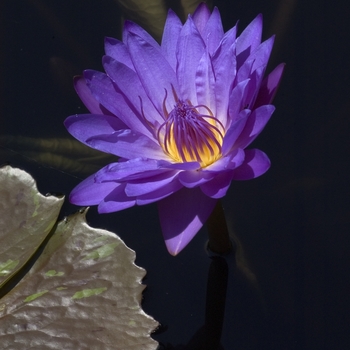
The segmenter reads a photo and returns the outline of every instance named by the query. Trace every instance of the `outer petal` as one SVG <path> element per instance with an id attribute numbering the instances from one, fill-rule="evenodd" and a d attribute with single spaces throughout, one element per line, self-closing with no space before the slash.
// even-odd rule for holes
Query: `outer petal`
<path id="1" fill-rule="evenodd" d="M 113 134 L 116 130 L 125 129 L 126 125 L 122 122 L 116 117 L 105 115 L 84 114 L 80 115 L 74 115 L 67 118 L 64 122 L 65 127 L 66 127 L 70 134 L 83 143 L 88 145 L 87 140 L 92 137 L 99 135 L 108 135 Z"/>
<path id="2" fill-rule="evenodd" d="M 233 171 L 228 171 L 230 172 L 224 172 L 216 176 L 215 178 L 208 182 L 200 186 L 200 187 L 204 194 L 212 198 L 218 199 L 221 198 L 226 195 L 226 193 L 231 183 L 233 175 Z"/>
<path id="3" fill-rule="evenodd" d="M 108 37 L 106 37 L 105 40 L 105 51 L 106 55 L 111 57 L 116 60 L 122 63 L 128 67 L 134 70 L 134 67 L 126 45 L 122 42 L 116 39 Z"/>
<path id="4" fill-rule="evenodd" d="M 241 166 L 234 170 L 233 176 L 232 180 L 247 180 L 255 178 L 265 173 L 269 168 L 271 164 L 269 159 L 265 153 L 257 149 L 252 149 L 250 150 L 245 150 L 245 155 L 246 155 L 244 163 Z"/>
<path id="5" fill-rule="evenodd" d="M 107 182 L 111 181 L 120 182 L 132 181 L 146 178 L 147 179 L 165 171 L 158 168 L 158 162 L 152 159 L 136 158 L 128 161 L 112 163 L 99 170 L 95 175 L 95 182 Z"/>
<path id="6" fill-rule="evenodd" d="M 160 52 L 147 42 L 140 37 L 132 33 L 128 33 L 128 45 L 131 57 L 137 73 L 146 93 L 155 106 L 159 113 L 163 115 L 164 109 L 164 104 L 169 112 L 172 110 L 176 102 L 172 92 L 178 90 L 176 75 L 169 63 Z"/>
<path id="7" fill-rule="evenodd" d="M 276 93 L 278 88 L 284 71 L 285 65 L 286 64 L 282 63 L 275 68 L 263 81 L 260 88 L 254 107 L 256 108 L 262 105 L 269 104 L 271 103 Z"/>
<path id="8" fill-rule="evenodd" d="M 128 159 L 143 157 L 155 159 L 161 159 L 168 160 L 168 158 L 163 151 L 160 146 L 147 137 L 131 130 L 120 130 L 110 135 L 106 135 L 96 136 L 89 139 L 86 142 L 89 146 L 104 152 L 112 154 Z"/>
<path id="9" fill-rule="evenodd" d="M 147 129 L 149 126 L 147 125 L 146 118 L 152 125 L 156 119 L 159 123 L 163 123 L 163 118 L 157 111 L 147 96 L 136 72 L 119 62 L 108 56 L 104 56 L 103 63 L 104 68 L 109 77 L 113 80 L 116 91 L 125 96 L 127 103 Z"/>
<path id="10" fill-rule="evenodd" d="M 179 181 L 175 180 L 160 188 L 153 192 L 148 193 L 144 195 L 138 196 L 136 200 L 137 205 L 145 205 L 158 201 L 167 197 L 181 189 L 183 187 L 181 183 Z"/>
<path id="11" fill-rule="evenodd" d="M 262 30 L 262 16 L 260 13 L 244 30 L 241 35 L 237 38 L 236 45 L 236 51 L 238 67 L 240 67 L 253 51 L 258 47 L 261 42 Z"/>
<path id="12" fill-rule="evenodd" d="M 223 140 L 222 151 L 223 155 L 227 155 L 231 150 L 234 146 L 241 133 L 244 128 L 251 113 L 251 111 L 249 110 L 243 110 L 239 115 L 238 119 L 234 122 L 233 122 L 228 130 L 225 135 Z"/>
<path id="13" fill-rule="evenodd" d="M 211 172 L 207 172 L 200 170 L 199 171 L 195 170 L 193 171 L 189 171 L 181 172 L 179 175 L 179 180 L 182 184 L 184 186 L 188 188 L 193 188 L 198 186 L 212 179 L 215 175 L 215 174 Z"/>
<path id="14" fill-rule="evenodd" d="M 123 94 L 117 93 L 111 79 L 107 75 L 96 71 L 88 70 L 84 72 L 84 76 L 93 95 L 103 106 L 109 110 L 126 124 L 131 129 L 141 133 L 150 137 L 153 137 L 147 126 L 145 125 L 146 121 L 141 121 L 137 115 L 134 109 L 130 107 Z"/>
<path id="15" fill-rule="evenodd" d="M 274 105 L 266 105 L 260 107 L 253 111 L 251 115 L 250 115 L 246 124 L 235 144 L 235 147 L 245 148 L 254 141 L 254 139 L 258 136 L 265 126 L 270 118 L 275 109 Z"/>
<path id="16" fill-rule="evenodd" d="M 122 184 L 117 187 L 103 199 L 98 206 L 98 212 L 101 213 L 107 213 L 114 212 L 126 209 L 131 207 L 135 205 L 137 203 L 136 202 L 135 198 L 131 198 L 126 195 L 125 192 L 125 184 Z"/>
<path id="17" fill-rule="evenodd" d="M 159 216 L 163 234 L 167 248 L 170 254 L 177 255 L 191 240 L 207 220 L 215 205 L 217 200 L 207 197 L 199 188 L 189 189 L 184 188 L 176 192 L 170 196 L 158 202 Z"/>
<path id="18" fill-rule="evenodd" d="M 93 96 L 91 92 L 86 83 L 85 79 L 81 76 L 76 76 L 73 81 L 75 90 L 83 103 L 92 114 L 103 114 L 114 115 L 110 112 L 99 103 Z"/>
<path id="19" fill-rule="evenodd" d="M 243 149 L 238 148 L 238 149 L 233 150 L 230 154 L 219 159 L 219 160 L 202 170 L 204 172 L 212 172 L 217 173 L 232 170 L 236 168 L 242 164 L 245 158 L 245 153 Z"/>
<path id="20" fill-rule="evenodd" d="M 167 171 L 157 175 L 145 179 L 141 179 L 133 182 L 128 182 L 125 189 L 125 192 L 129 197 L 134 196 L 139 196 L 153 192 L 158 190 L 167 185 L 174 180 L 178 173 L 178 171 Z"/>
<path id="21" fill-rule="evenodd" d="M 97 205 L 110 193 L 120 185 L 116 182 L 100 183 L 95 183 L 95 174 L 93 174 L 76 186 L 72 191 L 69 197 L 70 202 L 76 205 L 83 206 Z"/>
<path id="22" fill-rule="evenodd" d="M 175 13 L 170 9 L 167 17 L 165 25 L 162 39 L 161 48 L 162 52 L 170 64 L 174 71 L 176 71 L 176 67 L 177 63 L 176 58 L 176 53 L 177 43 L 180 33 L 182 26 L 181 21 Z"/>

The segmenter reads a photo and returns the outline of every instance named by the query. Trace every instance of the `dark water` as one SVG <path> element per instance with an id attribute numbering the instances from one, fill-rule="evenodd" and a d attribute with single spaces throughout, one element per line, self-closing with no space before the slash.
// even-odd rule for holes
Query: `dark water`
<path id="1" fill-rule="evenodd" d="M 277 38 L 271 61 L 270 70 L 280 62 L 287 62 L 287 67 L 280 90 L 274 102 L 277 109 L 268 125 L 252 146 L 265 150 L 272 162 L 272 168 L 263 177 L 250 181 L 233 183 L 223 202 L 230 230 L 242 244 L 237 253 L 238 264 L 229 259 L 227 275 L 225 263 L 212 261 L 205 252 L 206 232 L 204 228 L 176 259 L 167 253 L 162 239 L 155 205 L 134 208 L 114 214 L 98 215 L 93 207 L 87 217 L 91 225 L 115 231 L 137 254 L 137 264 L 148 270 L 143 304 L 144 310 L 161 323 L 163 332 L 155 335 L 155 339 L 164 344 L 192 349 L 205 338 L 207 329 L 218 323 L 208 310 L 223 307 L 213 295 L 222 295 L 227 278 L 226 305 L 221 344 L 223 349 L 345 349 L 350 347 L 349 328 L 350 207 L 349 202 L 349 69 L 349 6 L 340 4 L 336 6 L 325 0 L 312 1 L 280 0 L 263 1 L 253 0 L 213 1 L 220 9 L 226 30 L 232 27 L 239 18 L 241 30 L 260 12 L 264 15 L 264 39 L 276 32 Z M 120 37 L 122 15 L 148 24 L 136 10 L 123 15 L 116 2 L 104 0 L 97 1 L 75 0 L 70 2 L 37 0 L 13 1 L 0 2 L 0 135 L 32 138 L 36 140 L 48 138 L 70 138 L 63 125 L 63 120 L 69 115 L 86 111 L 72 88 L 72 77 L 87 68 L 102 70 L 103 36 Z M 70 165 L 59 161 L 47 167 L 44 161 L 33 161 L 42 150 L 28 152 L 27 147 L 7 143 L 8 150 L 0 146 L 0 163 L 9 162 L 24 169 L 34 176 L 42 193 L 55 192 L 66 194 L 86 176 Z M 77 209 L 68 203 L 63 208 L 62 215 L 73 213 Z M 208 298 L 206 298 L 209 271 L 214 271 L 209 277 Z M 179 1 L 173 4 L 180 10 Z"/>

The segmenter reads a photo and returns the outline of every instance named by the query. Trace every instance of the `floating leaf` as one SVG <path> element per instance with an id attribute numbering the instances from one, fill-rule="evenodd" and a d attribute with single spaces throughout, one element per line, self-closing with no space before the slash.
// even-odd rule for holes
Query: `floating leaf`
<path id="1" fill-rule="evenodd" d="M 0 275 L 0 287 L 6 283 L 12 276 L 16 274 L 31 257 L 46 237 L 51 230 L 55 223 L 64 199 L 52 196 L 46 197 L 38 192 L 34 179 L 27 173 L 19 169 L 8 166 L 0 168 Z"/>
<path id="2" fill-rule="evenodd" d="M 140 306 L 142 291 L 145 287 L 141 283 L 146 271 L 134 264 L 135 253 L 127 247 L 119 237 L 110 232 L 89 227 L 85 220 L 86 211 L 81 211 L 60 222 L 44 250 L 27 275 L 6 295 L 0 301 L 0 339 L 1 349 L 26 349 L 30 348 L 51 349 L 106 349 L 155 350 L 158 345 L 150 336 L 151 331 L 158 325 L 154 319 L 144 313 Z M 14 256 L 4 259 L 1 271 L 8 271 L 19 257 Z M 32 235 L 28 234 L 23 240 L 32 239 Z M 30 196 L 23 189 L 24 197 Z M 8 170 L 9 175 L 16 169 Z M 8 243 L 3 240 L 3 248 Z M 23 180 L 22 175 L 16 179 Z M 6 217 L 15 215 L 7 213 Z"/>

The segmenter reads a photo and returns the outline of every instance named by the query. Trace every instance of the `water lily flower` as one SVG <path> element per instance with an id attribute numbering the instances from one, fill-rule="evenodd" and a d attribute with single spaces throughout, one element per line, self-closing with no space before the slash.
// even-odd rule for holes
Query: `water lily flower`
<path id="1" fill-rule="evenodd" d="M 248 180 L 264 174 L 271 165 L 267 155 L 258 149 L 246 149 L 260 133 L 270 118 L 275 108 L 271 104 L 281 78 L 284 65 L 279 65 L 264 79 L 264 74 L 273 45 L 274 37 L 261 43 L 262 25 L 262 15 L 257 16 L 244 30 L 240 36 L 236 36 L 236 26 L 225 33 L 217 7 L 211 13 L 205 4 L 201 4 L 193 15 L 189 15 L 184 25 L 173 11 L 169 10 L 160 46 L 145 30 L 128 20 L 124 26 L 122 42 L 111 38 L 105 38 L 104 73 L 86 69 L 83 76 L 75 79 L 75 89 L 91 114 L 73 115 L 66 119 L 65 126 L 73 136 L 90 147 L 119 157 L 115 163 L 109 164 L 79 184 L 70 195 L 70 202 L 82 206 L 98 205 L 99 214 L 122 210 L 134 206 L 157 202 L 161 226 L 168 251 L 175 256 L 186 246 L 206 221 L 218 200 L 226 194 L 232 180 Z"/>

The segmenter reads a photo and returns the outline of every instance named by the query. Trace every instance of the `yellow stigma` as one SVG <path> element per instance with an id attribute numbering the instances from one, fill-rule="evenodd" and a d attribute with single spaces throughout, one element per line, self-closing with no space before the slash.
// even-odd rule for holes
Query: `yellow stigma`
<path id="1" fill-rule="evenodd" d="M 211 115 L 204 115 L 199 113 L 197 107 L 204 107 L 209 111 L 208 107 L 202 106 L 194 107 L 179 100 L 174 109 L 167 115 L 167 119 L 160 127 L 158 131 L 158 140 L 164 151 L 176 162 L 191 162 L 195 161 L 199 162 L 202 168 L 203 168 L 213 163 L 221 157 L 221 148 L 223 140 L 223 126 L 218 120 Z"/>

